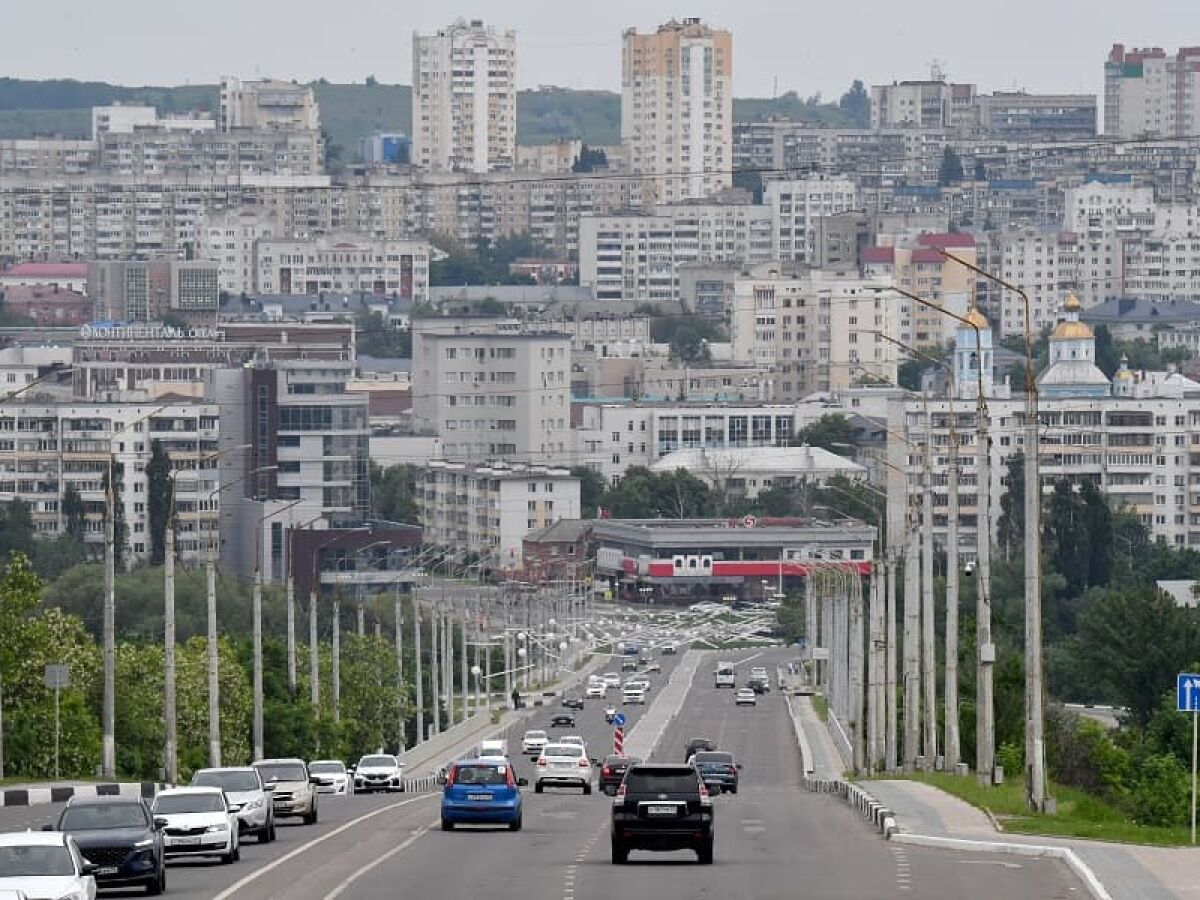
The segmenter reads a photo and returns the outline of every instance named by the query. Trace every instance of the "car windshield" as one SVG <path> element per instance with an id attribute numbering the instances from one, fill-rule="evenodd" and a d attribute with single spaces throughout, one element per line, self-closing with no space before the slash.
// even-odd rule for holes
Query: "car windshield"
<path id="1" fill-rule="evenodd" d="M 697 775 L 692 771 L 675 769 L 642 769 L 632 768 L 626 776 L 626 787 L 628 791 L 636 793 L 695 793 L 698 789 Z"/>
<path id="2" fill-rule="evenodd" d="M 167 795 L 156 797 L 153 808 L 154 813 L 163 815 L 174 814 L 220 812 L 225 809 L 222 796 L 217 794 L 197 793 L 195 794 Z"/>
<path id="3" fill-rule="evenodd" d="M 547 756 L 558 756 L 577 757 L 581 755 L 581 748 L 579 744 L 565 743 L 567 744 L 555 744 L 547 746 L 543 752 Z"/>
<path id="4" fill-rule="evenodd" d="M 502 785 L 507 784 L 507 767 L 503 765 L 482 765 L 471 764 L 457 766 L 455 771 L 454 780 L 455 784 L 474 785 Z"/>
<path id="5" fill-rule="evenodd" d="M 8 846 L 0 847 L 0 878 L 39 877 L 71 876 L 75 874 L 74 864 L 70 851 L 64 846 L 46 846 Z"/>
<path id="6" fill-rule="evenodd" d="M 260 785 L 258 777 L 253 771 L 233 770 L 235 771 L 202 771 L 195 774 L 192 780 L 192 786 L 207 786 L 218 787 L 227 792 L 246 792 L 260 790 Z"/>
<path id="7" fill-rule="evenodd" d="M 68 807 L 63 813 L 59 826 L 60 830 L 67 831 L 128 828 L 145 828 L 148 824 L 146 815 L 140 804 L 128 803 L 101 803 Z"/>
<path id="8" fill-rule="evenodd" d="M 733 762 L 732 754 L 721 752 L 700 752 L 694 755 L 694 762 L 699 765 L 708 764 L 731 765 Z"/>
<path id="9" fill-rule="evenodd" d="M 394 757 L 384 755 L 365 756 L 360 760 L 359 767 L 394 767 L 396 762 Z"/>
<path id="10" fill-rule="evenodd" d="M 315 774 L 344 774 L 345 768 L 341 762 L 317 762 L 309 765 L 309 772 Z"/>
<path id="11" fill-rule="evenodd" d="M 526 739 L 536 740 L 537 739 L 546 739 L 546 732 L 538 730 L 539 731 L 530 731 L 526 733 Z"/>
<path id="12" fill-rule="evenodd" d="M 281 763 L 279 764 L 266 764 L 255 766 L 265 782 L 302 782 L 308 779 L 303 765 L 292 763 Z"/>

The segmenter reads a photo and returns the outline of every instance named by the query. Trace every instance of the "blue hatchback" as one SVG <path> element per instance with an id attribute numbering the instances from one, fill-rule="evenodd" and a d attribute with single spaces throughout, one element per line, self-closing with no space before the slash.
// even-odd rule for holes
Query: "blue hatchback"
<path id="1" fill-rule="evenodd" d="M 519 787 L 529 784 L 526 778 L 517 778 L 509 760 L 499 757 L 489 757 L 459 761 L 451 766 L 445 776 L 441 809 L 441 826 L 444 831 L 452 830 L 456 824 L 505 824 L 513 831 L 521 830 L 522 824 L 522 802 Z"/>

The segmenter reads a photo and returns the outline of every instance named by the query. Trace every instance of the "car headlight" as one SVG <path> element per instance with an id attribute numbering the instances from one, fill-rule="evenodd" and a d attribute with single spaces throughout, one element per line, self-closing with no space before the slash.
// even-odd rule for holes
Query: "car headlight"
<path id="1" fill-rule="evenodd" d="M 246 811 L 262 808 L 263 804 L 263 799 L 253 799 L 244 804 L 243 810 Z"/>
<path id="2" fill-rule="evenodd" d="M 137 842 L 133 845 L 134 849 L 140 850 L 153 847 L 154 843 L 154 838 L 147 838 Z"/>
<path id="3" fill-rule="evenodd" d="M 208 832 L 224 832 L 229 830 L 229 825 L 226 823 L 218 823 L 210 826 L 207 829 Z"/>

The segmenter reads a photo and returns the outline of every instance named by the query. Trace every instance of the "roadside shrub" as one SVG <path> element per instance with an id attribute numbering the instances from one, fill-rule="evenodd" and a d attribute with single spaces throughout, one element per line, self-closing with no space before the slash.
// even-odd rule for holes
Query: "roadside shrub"
<path id="1" fill-rule="evenodd" d="M 1147 756 L 1138 767 L 1127 802 L 1127 808 L 1136 821 L 1143 825 L 1175 826 L 1184 824 L 1187 819 L 1190 801 L 1190 786 L 1189 773 L 1178 759 L 1172 755 L 1159 755 Z"/>
<path id="2" fill-rule="evenodd" d="M 1065 785 L 1077 788 L 1112 801 L 1119 801 L 1127 794 L 1131 760 L 1129 752 L 1115 743 L 1105 728 L 1096 722 L 1082 718 L 1059 707 L 1048 710 L 1046 726 L 1046 748 L 1047 764 L 1052 778 Z"/>

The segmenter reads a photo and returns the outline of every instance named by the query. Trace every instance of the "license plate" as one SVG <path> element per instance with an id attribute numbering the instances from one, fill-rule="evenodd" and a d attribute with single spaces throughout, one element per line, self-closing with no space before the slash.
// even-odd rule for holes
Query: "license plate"
<path id="1" fill-rule="evenodd" d="M 202 839 L 198 836 L 190 836 L 188 837 L 179 837 L 173 839 L 172 843 L 179 846 L 186 846 L 199 845 Z"/>
<path id="2" fill-rule="evenodd" d="M 96 869 L 93 874 L 100 876 L 114 875 L 118 873 L 119 868 L 114 866 L 112 867 L 101 867 Z"/>
<path id="3" fill-rule="evenodd" d="M 468 794 L 468 799 L 474 801 L 490 801 L 493 795 L 486 793 L 480 794 Z"/>
<path id="4" fill-rule="evenodd" d="M 651 816 L 672 816 L 676 815 L 677 810 L 674 805 L 649 805 L 647 808 L 647 814 Z"/>

